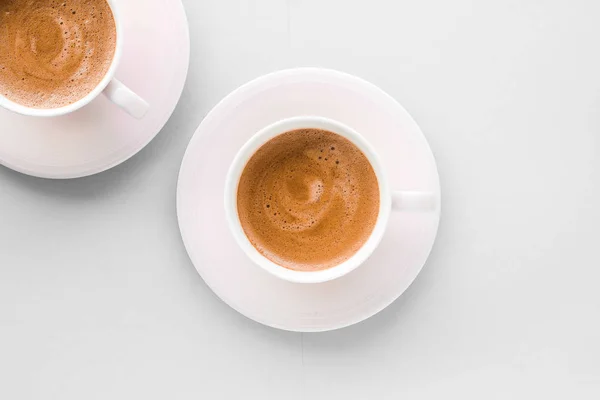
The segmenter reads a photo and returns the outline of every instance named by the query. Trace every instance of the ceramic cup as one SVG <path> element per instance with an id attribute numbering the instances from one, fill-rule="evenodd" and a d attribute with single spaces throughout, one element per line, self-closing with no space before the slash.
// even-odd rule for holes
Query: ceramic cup
<path id="1" fill-rule="evenodd" d="M 317 116 L 301 116 L 278 121 L 264 128 L 250 138 L 238 152 L 231 165 L 226 178 L 224 199 L 227 223 L 237 243 L 250 259 L 257 265 L 278 278 L 297 283 L 318 283 L 332 280 L 344 276 L 364 263 L 378 246 L 385 232 L 391 211 L 416 212 L 430 212 L 435 210 L 437 206 L 435 197 L 432 193 L 412 191 L 392 191 L 389 186 L 385 171 L 374 149 L 364 137 L 351 128 L 337 121 Z M 360 249 L 349 259 L 333 267 L 318 271 L 296 271 L 278 265 L 261 254 L 251 243 L 244 232 L 237 212 L 237 191 L 240 178 L 248 161 L 259 148 L 274 137 L 289 131 L 304 128 L 313 128 L 327 130 L 340 135 L 349 140 L 363 152 L 372 166 L 378 181 L 380 202 L 378 217 L 371 235 Z"/>
<path id="2" fill-rule="evenodd" d="M 64 115 L 77 110 L 86 105 L 102 93 L 112 102 L 134 117 L 140 119 L 145 115 L 149 107 L 148 103 L 128 88 L 114 77 L 117 68 L 120 60 L 123 48 L 123 33 L 121 23 L 121 17 L 116 6 L 116 0 L 106 0 L 111 8 L 114 19 L 116 28 L 116 46 L 112 62 L 107 72 L 104 77 L 96 87 L 84 97 L 75 102 L 63 107 L 48 109 L 38 109 L 25 106 L 12 101 L 0 95 L 0 106 L 23 115 L 34 116 L 48 117 Z"/>

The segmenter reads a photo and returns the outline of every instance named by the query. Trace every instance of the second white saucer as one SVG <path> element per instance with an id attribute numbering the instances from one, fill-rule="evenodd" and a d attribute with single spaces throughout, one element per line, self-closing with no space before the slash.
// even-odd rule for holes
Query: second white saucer
<path id="1" fill-rule="evenodd" d="M 123 162 L 147 145 L 163 127 L 173 112 L 183 89 L 189 63 L 189 32 L 184 9 L 180 0 L 132 0 L 119 2 L 119 10 L 123 17 L 123 53 L 116 77 L 150 103 L 150 110 L 142 120 L 136 120 L 101 96 L 88 105 L 73 113 L 61 117 L 47 118 L 22 116 L 0 108 L 0 164 L 26 174 L 48 178 L 74 178 L 98 173 Z"/>
<path id="2" fill-rule="evenodd" d="M 362 321 L 383 309 L 403 293 L 420 271 L 428 256 L 436 236 L 440 211 L 428 213 L 395 213 L 391 218 L 381 244 L 362 266 L 342 278 L 319 284 L 298 284 L 280 280 L 253 264 L 237 245 L 226 224 L 223 201 L 225 177 L 236 152 L 258 130 L 278 120 L 299 115 L 317 115 L 337 120 L 361 132 L 376 149 L 389 175 L 390 185 L 396 190 L 413 190 L 433 192 L 439 197 L 440 191 L 438 174 L 434 159 L 426 140 L 414 120 L 393 98 L 366 81 L 340 72 L 320 69 L 296 69 L 277 72 L 261 77 L 237 89 L 220 102 L 202 122 L 191 141 L 184 157 L 178 182 L 177 209 L 181 233 L 190 258 L 203 279 L 222 300 L 244 315 L 260 323 L 282 329 L 305 332 L 337 329 Z"/>

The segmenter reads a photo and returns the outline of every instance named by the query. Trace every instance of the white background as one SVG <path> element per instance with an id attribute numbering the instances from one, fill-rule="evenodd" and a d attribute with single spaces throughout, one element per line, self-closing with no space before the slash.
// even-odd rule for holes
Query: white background
<path id="1" fill-rule="evenodd" d="M 0 399 L 204 399 L 237 398 L 278 399 L 471 399 L 600 399 L 600 3 L 592 0 L 482 0 L 363 1 L 325 0 L 185 0 L 190 25 L 192 65 L 179 107 L 158 137 L 132 160 L 100 175 L 69 181 L 51 181 L 27 177 L 0 167 Z M 321 66 L 343 70 L 374 82 L 401 102 L 420 124 L 437 159 L 442 184 L 443 204 L 439 236 L 427 265 L 409 290 L 388 309 L 359 325 L 325 334 L 302 334 L 279 331 L 258 325 L 230 309 L 207 288 L 188 259 L 180 238 L 175 213 L 175 190 L 179 165 L 189 139 L 210 108 L 235 87 L 266 72 L 294 66 Z"/>

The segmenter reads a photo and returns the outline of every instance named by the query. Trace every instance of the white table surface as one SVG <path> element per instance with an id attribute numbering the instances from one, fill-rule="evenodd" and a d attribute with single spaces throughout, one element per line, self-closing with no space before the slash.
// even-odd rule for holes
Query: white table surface
<path id="1" fill-rule="evenodd" d="M 0 399 L 209 399 L 232 398 L 283 399 L 471 399 L 600 399 L 600 23 L 600 4 L 596 1 L 472 0 L 372 1 L 314 0 L 188 0 L 184 3 L 190 23 L 191 63 L 186 88 L 175 113 L 157 138 L 135 158 L 100 175 L 69 181 L 51 181 L 28 177 L 0 167 Z M 188 141 L 204 116 L 222 97 L 241 84 L 267 72 L 294 66 L 321 66 L 343 70 L 374 82 L 401 102 L 420 124 L 437 158 L 443 191 L 443 209 L 438 239 L 427 265 L 409 290 L 389 308 L 360 325 L 324 334 L 300 334 L 274 330 L 250 321 L 223 304 L 205 285 L 189 260 L 180 239 L 175 212 L 175 190 L 179 165 Z"/>

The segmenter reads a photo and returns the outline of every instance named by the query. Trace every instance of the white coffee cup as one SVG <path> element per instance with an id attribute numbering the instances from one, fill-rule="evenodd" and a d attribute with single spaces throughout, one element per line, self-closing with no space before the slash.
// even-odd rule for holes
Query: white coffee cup
<path id="1" fill-rule="evenodd" d="M 226 178 L 224 203 L 227 222 L 236 242 L 254 263 L 276 277 L 292 282 L 301 283 L 318 283 L 336 279 L 349 273 L 366 261 L 379 244 L 384 234 L 392 210 L 397 211 L 433 211 L 438 207 L 435 196 L 431 193 L 411 191 L 391 191 L 388 183 L 387 176 L 375 151 L 365 138 L 351 128 L 337 121 L 317 116 L 300 116 L 279 121 L 267 126 L 251 137 L 237 153 L 231 165 Z M 361 150 L 367 158 L 372 166 L 378 181 L 380 201 L 379 214 L 372 232 L 370 236 L 361 248 L 350 258 L 342 263 L 328 269 L 317 271 L 296 271 L 280 266 L 264 256 L 253 246 L 244 232 L 238 215 L 237 204 L 237 191 L 240 178 L 247 163 L 257 150 L 274 137 L 289 131 L 304 128 L 313 128 L 327 130 L 340 135 L 349 140 Z"/>
<path id="2" fill-rule="evenodd" d="M 149 108 L 149 104 L 119 81 L 114 76 L 121 57 L 123 46 L 123 34 L 120 15 L 116 6 L 116 0 L 106 0 L 111 8 L 115 23 L 116 29 L 116 46 L 112 62 L 106 74 L 97 86 L 83 98 L 71 104 L 59 108 L 41 109 L 28 107 L 12 101 L 1 95 L 0 96 L 0 106 L 23 115 L 34 116 L 48 117 L 64 115 L 77 110 L 86 105 L 102 93 L 115 104 L 134 117 L 140 119 L 145 115 Z"/>

